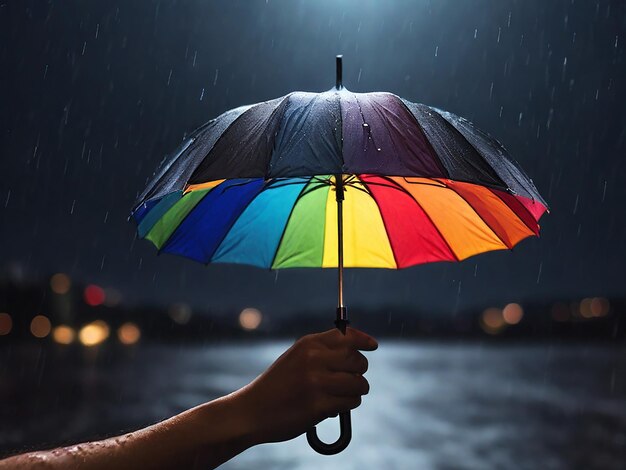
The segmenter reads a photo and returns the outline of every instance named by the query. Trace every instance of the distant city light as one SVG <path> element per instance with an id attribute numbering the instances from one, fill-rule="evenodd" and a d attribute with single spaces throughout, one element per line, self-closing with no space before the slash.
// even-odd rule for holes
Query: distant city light
<path id="1" fill-rule="evenodd" d="M 43 338 L 47 337 L 50 333 L 51 329 L 51 322 L 46 316 L 42 315 L 36 315 L 32 320 L 30 326 L 30 330 L 33 336 L 39 338 Z"/>
<path id="2" fill-rule="evenodd" d="M 82 344 L 86 346 L 95 346 L 105 341 L 108 337 L 110 333 L 108 325 L 103 320 L 98 320 L 81 327 L 79 334 L 79 339 Z"/>
<path id="3" fill-rule="evenodd" d="M 588 319 L 593 317 L 593 314 L 591 308 L 592 299 L 590 298 L 584 298 L 580 303 L 579 308 L 579 312 L 582 317 Z"/>
<path id="4" fill-rule="evenodd" d="M 484 331 L 489 334 L 497 334 L 504 328 L 506 324 L 502 314 L 502 310 L 498 308 L 487 308 L 483 313 L 481 317 L 480 323 L 483 330 Z"/>
<path id="5" fill-rule="evenodd" d="M 253 330 L 257 329 L 260 324 L 262 320 L 262 314 L 258 309 L 254 308 L 246 308 L 242 310 L 239 316 L 239 322 L 241 327 L 246 330 Z"/>
<path id="6" fill-rule="evenodd" d="M 8 335 L 11 332 L 13 324 L 11 316 L 7 313 L 0 313 L 0 336 Z"/>
<path id="7" fill-rule="evenodd" d="M 192 311 L 189 305 L 182 303 L 178 303 L 170 306 L 168 313 L 170 317 L 175 323 L 183 325 L 188 323 L 192 315 Z"/>
<path id="8" fill-rule="evenodd" d="M 510 325 L 514 325 L 519 323 L 522 319 L 524 314 L 523 309 L 519 304 L 515 303 L 508 303 L 502 311 L 502 316 L 505 322 Z"/>
<path id="9" fill-rule="evenodd" d="M 134 344 L 138 342 L 141 336 L 141 332 L 138 326 L 132 322 L 128 322 L 121 325 L 118 329 L 117 334 L 118 338 L 121 343 L 126 345 L 130 345 Z"/>
<path id="10" fill-rule="evenodd" d="M 76 334 L 75 330 L 71 327 L 66 325 L 60 325 L 53 328 L 52 334 L 54 341 L 60 344 L 66 345 L 71 344 L 75 340 Z"/>
<path id="11" fill-rule="evenodd" d="M 104 290 L 100 287 L 92 284 L 87 286 L 84 291 L 84 299 L 87 304 L 93 307 L 100 305 L 104 302 L 105 298 Z"/>
<path id="12" fill-rule="evenodd" d="M 590 309 L 593 317 L 601 317 L 605 316 L 609 313 L 610 307 L 609 301 L 606 298 L 596 297 L 591 300 Z"/>
<path id="13" fill-rule="evenodd" d="M 66 274 L 62 273 L 57 273 L 52 276 L 50 280 L 50 286 L 52 291 L 57 294 L 62 295 L 68 293 L 71 287 L 71 280 Z"/>

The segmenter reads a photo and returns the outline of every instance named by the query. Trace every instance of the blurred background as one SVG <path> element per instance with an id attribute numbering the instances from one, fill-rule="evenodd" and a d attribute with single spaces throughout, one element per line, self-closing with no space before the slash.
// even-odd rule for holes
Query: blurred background
<path id="1" fill-rule="evenodd" d="M 626 7 L 621 1 L 347 0 L 163 1 L 0 2 L 0 388 L 0 456 L 126 432 L 238 388 L 254 378 L 300 335 L 333 327 L 336 274 L 334 270 L 265 271 L 243 266 L 204 266 L 173 256 L 158 256 L 151 244 L 136 239 L 134 224 L 127 220 L 134 201 L 163 158 L 195 128 L 228 109 L 281 96 L 293 90 L 322 91 L 334 86 L 334 55 L 344 54 L 344 83 L 351 91 L 387 91 L 464 116 L 500 140 L 521 164 L 551 207 L 543 218 L 541 238 L 526 239 L 511 252 L 490 252 L 459 263 L 438 263 L 397 271 L 348 269 L 344 293 L 353 325 L 380 338 L 381 349 L 369 357 L 371 392 L 354 416 L 354 441 L 344 453 L 332 458 L 316 455 L 302 438 L 249 450 L 223 468 L 530 468 L 622 468 L 626 455 L 626 227 L 623 204 L 626 199 L 626 78 L 625 69 Z M 336 422 L 322 425 L 322 436 L 334 437 Z"/>

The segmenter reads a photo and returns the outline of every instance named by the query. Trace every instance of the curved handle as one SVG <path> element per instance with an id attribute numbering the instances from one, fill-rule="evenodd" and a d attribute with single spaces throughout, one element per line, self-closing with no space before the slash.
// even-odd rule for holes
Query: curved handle
<path id="1" fill-rule="evenodd" d="M 306 434 L 307 440 L 311 448 L 312 448 L 317 452 L 324 455 L 334 455 L 340 453 L 349 445 L 352 436 L 351 429 L 351 418 L 350 411 L 339 413 L 340 429 L 340 437 L 333 443 L 328 444 L 321 441 L 317 435 L 316 427 L 309 429 Z"/>
<path id="2" fill-rule="evenodd" d="M 328 444 L 321 441 L 317 435 L 315 426 L 308 430 L 306 434 L 307 440 L 310 446 L 317 452 L 324 455 L 334 455 L 343 451 L 349 445 L 352 436 L 351 427 L 351 418 L 350 411 L 339 413 L 340 431 L 340 437 L 333 443 Z M 337 317 L 334 325 L 345 335 L 347 326 L 349 322 L 347 318 L 347 309 L 343 306 L 337 307 Z"/>

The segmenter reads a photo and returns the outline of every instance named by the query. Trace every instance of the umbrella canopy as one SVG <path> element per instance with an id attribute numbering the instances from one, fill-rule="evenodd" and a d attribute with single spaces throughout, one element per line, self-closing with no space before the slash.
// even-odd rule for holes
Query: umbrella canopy
<path id="1" fill-rule="evenodd" d="M 344 266 L 349 267 L 402 268 L 426 262 L 461 260 L 484 251 L 510 249 L 522 239 L 539 233 L 538 221 L 547 206 L 531 181 L 502 145 L 461 117 L 435 108 L 410 102 L 390 93 L 354 93 L 342 87 L 321 93 L 295 92 L 274 100 L 230 110 L 196 130 L 164 164 L 139 199 L 134 214 L 140 236 L 150 240 L 162 252 L 185 256 L 203 263 L 243 263 L 265 268 L 312 267 L 337 267 L 336 175 L 344 175 Z"/>

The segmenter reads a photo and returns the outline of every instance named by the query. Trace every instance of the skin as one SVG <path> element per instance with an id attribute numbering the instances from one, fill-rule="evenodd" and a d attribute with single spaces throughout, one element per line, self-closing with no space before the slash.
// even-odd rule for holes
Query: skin
<path id="1" fill-rule="evenodd" d="M 129 469 L 214 468 L 247 449 L 259 444 L 285 441 L 297 437 L 324 419 L 355 408 L 361 404 L 361 397 L 369 392 L 369 385 L 363 374 L 367 371 L 368 361 L 360 351 L 374 351 L 378 345 L 374 339 L 362 332 L 348 327 L 345 337 L 336 329 L 303 337 L 297 341 L 262 374 L 248 385 L 228 395 L 193 408 L 164 421 L 129 434 L 57 449 L 27 453 L 0 461 L 0 470 L 11 469 Z"/>

